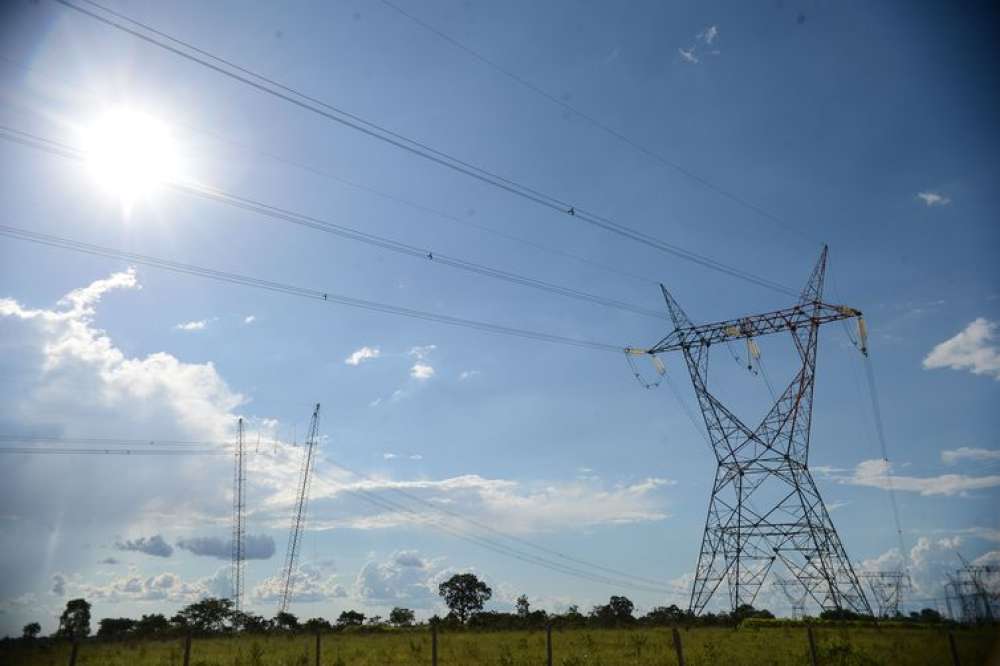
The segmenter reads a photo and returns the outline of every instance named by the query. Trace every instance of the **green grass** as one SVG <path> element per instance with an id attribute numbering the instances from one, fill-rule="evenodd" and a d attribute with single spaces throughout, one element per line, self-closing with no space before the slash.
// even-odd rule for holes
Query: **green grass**
<path id="1" fill-rule="evenodd" d="M 934 629 L 908 628 L 832 628 L 828 626 L 815 629 L 820 665 L 864 666 L 869 664 L 918 665 L 950 665 L 951 661 L 946 632 Z M 800 627 L 773 628 L 696 628 L 680 632 L 688 666 L 763 664 L 798 666 L 809 663 L 807 631 Z M 579 629 L 553 632 L 553 664 L 557 666 L 664 666 L 677 664 L 670 629 L 602 630 Z M 543 666 L 545 662 L 545 631 L 521 632 L 460 632 L 439 634 L 439 665 L 444 666 Z M 427 629 L 363 634 L 324 634 L 322 665 L 326 666 L 383 666 L 431 664 L 431 639 Z M 191 666 L 314 666 L 315 636 L 291 636 L 245 636 L 234 638 L 195 639 L 192 643 Z M 86 642 L 80 645 L 77 665 L 126 666 L 182 666 L 182 644 L 181 640 L 112 643 Z M 29 646 L 11 644 L 0 648 L 0 666 L 63 666 L 68 663 L 69 645 Z M 992 649 L 994 660 L 999 658 L 995 627 L 955 631 L 962 666 L 987 664 Z"/>

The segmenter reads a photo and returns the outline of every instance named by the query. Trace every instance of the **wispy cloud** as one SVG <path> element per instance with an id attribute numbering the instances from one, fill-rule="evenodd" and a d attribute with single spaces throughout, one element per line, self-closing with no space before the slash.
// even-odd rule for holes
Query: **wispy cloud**
<path id="1" fill-rule="evenodd" d="M 830 475 L 832 479 L 843 484 L 887 489 L 891 488 L 897 491 L 915 492 L 925 496 L 941 495 L 950 496 L 961 494 L 970 491 L 996 487 L 1000 487 L 1000 475 L 989 475 L 977 476 L 957 474 L 947 474 L 924 477 L 897 475 L 892 473 L 891 464 L 881 459 L 873 459 L 860 462 L 850 474 L 842 475 Z"/>
<path id="2" fill-rule="evenodd" d="M 460 381 L 464 381 L 481 374 L 479 370 L 465 370 L 460 373 L 459 378 Z"/>
<path id="3" fill-rule="evenodd" d="M 695 47 L 692 47 L 688 49 L 678 48 L 678 52 L 681 57 L 683 61 L 693 64 L 696 64 L 700 62 L 699 58 L 695 54 Z"/>
<path id="4" fill-rule="evenodd" d="M 254 315 L 249 315 L 245 317 L 244 318 L 243 323 L 248 325 L 256 321 L 256 316 Z"/>
<path id="5" fill-rule="evenodd" d="M 197 556 L 208 557 L 224 560 L 228 560 L 232 557 L 233 549 L 233 539 L 224 539 L 217 537 L 193 537 L 178 539 L 177 547 Z M 244 558 L 250 560 L 259 560 L 268 559 L 275 554 L 275 543 L 273 538 L 267 535 L 259 535 L 247 534 L 244 538 Z"/>
<path id="6" fill-rule="evenodd" d="M 951 199 L 945 195 L 935 192 L 927 191 L 925 192 L 921 192 L 916 195 L 927 207 L 944 206 L 951 203 Z"/>
<path id="7" fill-rule="evenodd" d="M 381 354 L 380 348 L 374 347 L 363 346 L 355 351 L 344 360 L 345 364 L 353 366 L 357 366 L 365 361 L 379 358 Z"/>
<path id="8" fill-rule="evenodd" d="M 926 369 L 949 368 L 957 370 L 967 370 L 977 375 L 984 374 L 1000 381 L 1000 349 L 992 343 L 996 338 L 998 323 L 980 317 L 973 321 L 962 331 L 951 338 L 935 346 L 921 364 Z"/>
<path id="9" fill-rule="evenodd" d="M 687 48 L 678 48 L 678 52 L 683 62 L 690 64 L 699 64 L 705 55 L 718 55 L 722 52 L 717 48 L 713 48 L 719 36 L 719 30 L 718 26 L 714 24 L 706 27 L 695 35 L 694 40 L 694 44 Z"/>
<path id="10" fill-rule="evenodd" d="M 165 558 L 170 557 L 173 553 L 173 547 L 163 539 L 165 538 L 158 534 L 151 537 L 143 537 L 132 540 L 119 541 L 115 544 L 115 548 L 121 551 L 134 552 L 138 552 L 152 556 Z"/>
<path id="11" fill-rule="evenodd" d="M 199 331 L 205 329 L 208 323 L 208 320 L 198 320 L 196 321 L 192 321 L 176 324 L 174 327 L 175 330 L 186 331 L 186 332 Z"/>
<path id="12" fill-rule="evenodd" d="M 957 449 L 945 450 L 941 452 L 941 458 L 944 463 L 949 464 L 954 464 L 964 460 L 968 460 L 978 462 L 987 462 L 1000 461 L 1000 450 L 964 447 L 961 447 Z"/>

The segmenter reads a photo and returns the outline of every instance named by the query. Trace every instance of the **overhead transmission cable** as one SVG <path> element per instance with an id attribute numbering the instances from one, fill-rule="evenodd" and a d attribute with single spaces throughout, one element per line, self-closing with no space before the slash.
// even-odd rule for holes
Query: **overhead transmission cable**
<path id="1" fill-rule="evenodd" d="M 77 252 L 110 258 L 160 269 L 324 302 L 478 330 L 493 333 L 601 351 L 621 353 L 621 346 L 534 331 L 387 304 L 289 284 L 177 262 L 82 242 L 0 224 L 0 235 L 19 240 Z"/>
<path id="2" fill-rule="evenodd" d="M 788 295 L 798 296 L 797 291 L 772 280 L 764 278 L 675 245 L 580 207 L 519 182 L 492 172 L 386 128 L 271 79 L 90 0 L 79 1 L 104 13 L 98 13 L 69 0 L 55 0 L 59 4 L 213 71 L 308 111 L 440 165 L 555 211 L 560 212 L 591 225 L 709 269 Z"/>
<path id="3" fill-rule="evenodd" d="M 907 553 L 904 534 L 894 484 L 892 477 L 879 396 L 872 363 L 867 342 L 862 339 L 863 329 L 859 329 L 859 336 L 855 337 L 845 323 L 844 330 L 853 346 L 862 353 L 874 427 L 884 467 L 884 475 L 888 497 L 898 541 L 903 570 L 908 574 Z M 835 274 L 831 274 L 831 283 L 835 296 L 842 302 L 837 285 Z M 857 390 L 861 392 L 856 373 L 852 365 Z"/>
<path id="4" fill-rule="evenodd" d="M 192 182 L 171 181 L 163 184 L 173 191 L 210 200 L 277 220 L 287 222 L 347 239 L 445 266 L 571 298 L 662 320 L 667 316 L 663 311 L 651 309 L 506 271 L 355 229 L 230 193 L 213 187 Z M 0 138 L 65 158 L 84 162 L 87 154 L 75 147 L 31 133 L 0 125 Z"/>
<path id="5" fill-rule="evenodd" d="M 184 123 L 176 125 L 192 132 L 206 136 L 219 143 L 227 144 L 245 152 L 316 175 L 320 177 L 441 219 L 458 225 L 474 229 L 557 256 L 573 260 L 600 270 L 647 285 L 657 285 L 661 281 L 610 264 L 501 230 L 389 192 L 349 179 L 334 174 L 327 170 L 308 163 L 288 158 L 276 153 L 251 146 L 220 133 Z M 0 60 L 18 68 L 97 98 L 98 94 L 92 89 L 73 83 L 27 63 L 0 54 Z"/>
<path id="6" fill-rule="evenodd" d="M 661 165 L 672 169 L 709 190 L 746 208 L 776 224 L 799 235 L 811 242 L 816 242 L 793 225 L 751 201 L 722 187 L 675 161 L 620 132 L 603 121 L 549 92 L 508 68 L 448 34 L 389 0 L 381 0 L 382 3 L 399 14 L 513 81 L 524 88 L 582 119 L 589 124 L 657 162 Z"/>
<path id="7" fill-rule="evenodd" d="M 537 550 L 572 562 L 604 571 L 619 576 L 632 579 L 645 584 L 660 586 L 669 585 L 665 582 L 634 575 L 623 571 L 586 561 L 540 545 L 528 540 L 471 518 L 451 510 L 397 487 L 392 486 L 388 489 L 410 500 L 418 503 L 433 511 L 455 518 L 498 536 L 527 546 Z M 376 482 L 373 478 L 337 462 L 324 458 L 325 462 L 362 480 Z"/>
<path id="8" fill-rule="evenodd" d="M 465 528 L 426 517 L 405 504 L 378 495 L 370 490 L 342 486 L 341 490 L 384 510 L 398 512 L 419 518 L 421 523 L 494 552 L 560 573 L 600 583 L 658 593 L 669 592 L 687 593 L 687 589 L 666 582 L 649 579 L 568 555 L 494 528 L 456 512 L 436 506 L 427 500 L 398 488 L 389 488 L 399 495 L 419 503 L 436 512 L 464 522 L 493 534 L 580 565 L 612 574 L 615 578 L 558 562 L 472 532 Z M 212 449 L 164 451 L 146 449 L 124 450 L 105 448 L 64 448 L 24 447 L 15 449 L 0 447 L 0 453 L 41 454 L 191 455 L 212 453 L 217 454 L 228 454 L 232 451 L 216 447 Z M 0 442 L 28 440 L 69 443 L 78 442 L 113 445 L 125 442 L 141 443 L 166 440 L 133 440 L 113 438 L 39 437 L 14 435 L 0 435 Z M 323 457 L 324 462 L 349 473 L 362 481 L 377 482 L 373 478 Z M 204 445 L 219 444 L 211 442 L 196 442 Z"/>

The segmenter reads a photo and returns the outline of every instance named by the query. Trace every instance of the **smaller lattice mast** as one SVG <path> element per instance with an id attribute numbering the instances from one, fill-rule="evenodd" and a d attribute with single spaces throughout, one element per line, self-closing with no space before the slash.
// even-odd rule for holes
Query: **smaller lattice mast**
<path id="1" fill-rule="evenodd" d="M 283 588 L 279 612 L 286 612 L 293 591 L 295 571 L 301 535 L 305 522 L 311 471 L 314 459 L 314 450 L 318 437 L 320 404 L 316 403 L 304 447 L 301 471 L 296 504 L 293 513 L 283 572 Z"/>
<path id="2" fill-rule="evenodd" d="M 240 611 L 242 607 L 245 579 L 245 535 L 246 531 L 245 518 L 245 484 L 246 480 L 245 459 L 244 428 L 243 418 L 238 420 L 238 435 L 234 455 L 233 508 L 232 531 L 232 569 L 231 573 L 232 591 L 232 600 L 236 609 Z"/>

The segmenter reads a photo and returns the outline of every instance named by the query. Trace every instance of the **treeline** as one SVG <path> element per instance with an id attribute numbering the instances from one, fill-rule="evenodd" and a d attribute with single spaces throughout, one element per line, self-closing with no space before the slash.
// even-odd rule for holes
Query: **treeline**
<path id="1" fill-rule="evenodd" d="M 515 630 L 541 629 L 551 625 L 555 628 L 616 628 L 670 626 L 737 626 L 747 621 L 754 623 L 772 621 L 776 618 L 770 611 L 743 604 L 730 613 L 706 613 L 698 616 L 675 605 L 657 607 L 640 616 L 636 616 L 634 603 L 625 596 L 611 596 L 607 604 L 595 606 L 585 613 L 573 605 L 562 614 L 550 614 L 542 610 L 532 610 L 527 595 L 518 597 L 514 612 L 484 611 L 485 604 L 492 596 L 492 590 L 473 574 L 457 574 L 439 585 L 439 594 L 450 611 L 446 616 L 432 616 L 426 623 L 442 629 Z M 354 610 L 344 610 L 333 622 L 319 616 L 303 621 L 291 613 L 281 612 L 271 618 L 236 609 L 231 599 L 207 598 L 183 608 L 170 618 L 158 613 L 142 615 L 139 619 L 125 618 L 105 618 L 99 621 L 96 634 L 97 639 L 120 640 L 131 638 L 166 638 L 179 635 L 206 635 L 357 631 L 380 631 L 417 626 L 414 610 L 397 606 L 385 618 L 379 615 L 369 616 Z M 73 599 L 68 602 L 53 638 L 79 640 L 91 635 L 91 606 L 85 599 Z M 822 612 L 819 620 L 846 622 L 869 621 L 873 619 L 844 610 Z M 901 616 L 893 620 L 929 623 L 943 622 L 941 615 L 933 609 L 925 609 L 906 618 Z M 23 640 L 37 640 L 41 625 L 33 622 L 24 627 Z"/>

